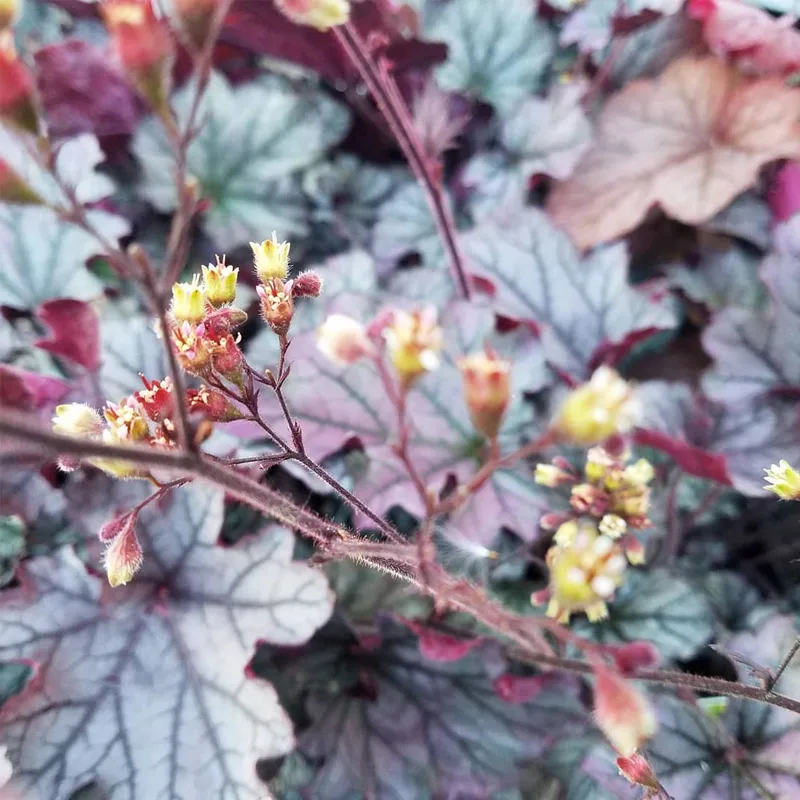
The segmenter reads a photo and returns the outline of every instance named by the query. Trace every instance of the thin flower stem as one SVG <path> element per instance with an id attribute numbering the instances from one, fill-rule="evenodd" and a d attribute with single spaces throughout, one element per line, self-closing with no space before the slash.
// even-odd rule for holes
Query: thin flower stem
<path id="1" fill-rule="evenodd" d="M 472 292 L 463 257 L 458 244 L 454 223 L 441 182 L 435 175 L 429 159 L 424 152 L 408 112 L 391 76 L 385 67 L 375 64 L 367 46 L 351 22 L 333 29 L 337 39 L 359 72 L 408 162 L 426 197 L 438 231 L 449 257 L 451 269 L 460 293 L 465 299 L 470 299 Z"/>
<path id="2" fill-rule="evenodd" d="M 147 466 L 161 467 L 170 466 L 225 489 L 229 494 L 263 513 L 280 521 L 316 542 L 322 551 L 333 557 L 346 558 L 394 575 L 415 585 L 442 605 L 466 612 L 516 646 L 515 655 L 531 663 L 580 674 L 590 674 L 593 666 L 586 661 L 555 656 L 543 635 L 542 628 L 553 634 L 555 623 L 547 618 L 524 617 L 508 610 L 492 599 L 479 587 L 449 575 L 437 562 L 430 565 L 430 580 L 423 582 L 419 577 L 416 549 L 412 544 L 378 544 L 330 523 L 294 503 L 286 496 L 202 455 L 130 446 L 112 446 L 99 442 L 62 436 L 45 429 L 30 415 L 7 411 L 0 420 L 0 444 L 22 443 L 28 447 L 27 452 L 53 456 L 60 454 L 81 457 L 101 456 L 122 458 Z M 753 700 L 800 713 L 800 701 L 766 689 L 724 679 L 701 676 L 670 670 L 638 670 L 636 679 L 667 686 L 677 686 L 695 691 Z M 559 638 L 575 636 L 570 631 Z"/>
<path id="3" fill-rule="evenodd" d="M 766 687 L 767 691 L 771 692 L 774 687 L 776 686 L 783 674 L 789 666 L 791 662 L 800 649 L 800 636 L 798 636 L 776 670 L 773 676 L 770 678 Z"/>

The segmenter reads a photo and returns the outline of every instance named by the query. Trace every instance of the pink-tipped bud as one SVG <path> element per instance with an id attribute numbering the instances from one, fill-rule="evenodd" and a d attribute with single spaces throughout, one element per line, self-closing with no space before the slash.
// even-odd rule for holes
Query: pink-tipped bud
<path id="1" fill-rule="evenodd" d="M 98 537 L 100 541 L 106 543 L 111 541 L 121 534 L 125 529 L 134 525 L 136 517 L 133 513 L 127 513 L 120 516 L 116 516 L 102 525 L 98 532 Z"/>
<path id="2" fill-rule="evenodd" d="M 652 768 L 647 761 L 645 757 L 638 753 L 635 753 L 630 756 L 617 758 L 616 763 L 620 773 L 633 784 L 643 787 L 652 792 L 659 792 L 661 788 L 660 784 Z"/>
<path id="3" fill-rule="evenodd" d="M 312 271 L 305 271 L 292 281 L 292 298 L 307 297 L 317 298 L 321 293 L 323 284 L 322 278 L 316 273 Z"/>
<path id="4" fill-rule="evenodd" d="M 317 345 L 320 351 L 333 362 L 344 365 L 354 364 L 362 358 L 374 354 L 376 348 L 367 336 L 365 328 L 355 320 L 342 314 L 333 314 L 326 319 L 317 331 Z"/>
<path id="5" fill-rule="evenodd" d="M 492 350 L 487 347 L 485 352 L 472 355 L 460 360 L 458 366 L 461 372 L 464 385 L 465 397 L 473 425 L 478 432 L 490 439 L 497 437 L 510 399 L 510 380 L 511 362 L 499 358 Z"/>
<path id="6" fill-rule="evenodd" d="M 620 755 L 629 758 L 653 736 L 658 728 L 655 714 L 647 697 L 636 688 L 633 683 L 601 662 L 596 662 L 593 667 L 595 677 L 594 698 L 594 712 L 597 725 Z"/>
<path id="7" fill-rule="evenodd" d="M 104 564 L 109 582 L 113 588 L 129 583 L 142 564 L 143 554 L 141 546 L 135 532 L 134 525 L 130 524 L 123 527 L 117 536 L 112 539 L 106 548 L 104 555 Z"/>

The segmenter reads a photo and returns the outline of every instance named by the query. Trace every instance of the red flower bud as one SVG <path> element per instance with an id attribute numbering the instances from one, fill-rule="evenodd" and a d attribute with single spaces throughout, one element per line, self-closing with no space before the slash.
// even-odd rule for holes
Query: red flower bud
<path id="1" fill-rule="evenodd" d="M 211 421 L 218 422 L 227 422 L 241 419 L 243 414 L 220 392 L 204 386 L 197 390 L 188 390 L 186 395 L 188 408 L 191 413 L 197 413 L 201 414 Z"/>
<path id="2" fill-rule="evenodd" d="M 0 117 L 21 129 L 35 134 L 38 133 L 38 116 L 35 100 L 34 79 L 26 65 L 19 60 L 10 40 L 0 43 Z"/>
<path id="3" fill-rule="evenodd" d="M 312 271 L 308 271 L 302 273 L 292 281 L 291 292 L 293 298 L 304 297 L 318 297 L 321 293 L 323 284 L 322 279 L 318 274 Z"/>
<path id="4" fill-rule="evenodd" d="M 616 762 L 621 774 L 625 777 L 632 783 L 643 787 L 651 791 L 656 792 L 661 791 L 661 786 L 654 772 L 644 756 L 638 753 L 635 753 L 628 757 L 621 757 L 617 758 Z"/>
<path id="5" fill-rule="evenodd" d="M 265 321 L 278 336 L 285 336 L 289 329 L 292 319 L 294 310 L 292 294 L 286 287 L 282 280 L 275 278 L 264 284 L 260 284 L 257 288 L 257 292 L 261 301 L 261 310 Z"/>
<path id="6" fill-rule="evenodd" d="M 160 381 L 148 381 L 140 372 L 140 378 L 146 389 L 136 392 L 134 396 L 142 410 L 149 419 L 155 422 L 160 422 L 171 417 L 174 411 L 174 400 L 171 381 L 168 377 Z"/>
<path id="7" fill-rule="evenodd" d="M 212 349 L 212 362 L 215 369 L 225 377 L 231 380 L 237 381 L 241 378 L 243 358 L 243 355 L 233 336 L 229 335 L 224 335 L 216 344 Z"/>
<path id="8" fill-rule="evenodd" d="M 98 532 L 98 537 L 101 542 L 109 542 L 122 533 L 127 527 L 131 527 L 135 522 L 136 516 L 131 513 L 127 513 L 120 516 L 116 516 L 102 525 Z"/>
<path id="9" fill-rule="evenodd" d="M 131 581 L 134 575 L 142 565 L 143 555 L 141 546 L 136 535 L 133 523 L 136 518 L 132 518 L 131 523 L 123 526 L 121 530 L 110 542 L 106 548 L 104 555 L 104 564 L 110 585 L 115 588 L 120 585 L 124 585 Z"/>

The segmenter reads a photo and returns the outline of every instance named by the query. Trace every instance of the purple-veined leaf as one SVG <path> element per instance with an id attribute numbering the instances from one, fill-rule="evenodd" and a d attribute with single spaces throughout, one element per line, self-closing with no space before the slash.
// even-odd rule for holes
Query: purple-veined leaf
<path id="1" fill-rule="evenodd" d="M 424 16 L 424 35 L 428 40 L 444 42 L 448 47 L 448 60 L 434 71 L 438 82 L 444 90 L 464 93 L 493 104 L 501 113 L 514 112 L 518 102 L 536 90 L 554 49 L 554 38 L 548 26 L 537 18 L 533 6 L 525 0 L 506 0 L 502 3 L 487 4 L 482 0 L 450 0 L 442 4 L 429 3 Z"/>
<path id="2" fill-rule="evenodd" d="M 664 569 L 635 570 L 627 577 L 623 586 L 609 603 L 609 617 L 599 623 L 591 624 L 582 619 L 576 623 L 576 629 L 583 635 L 600 642 L 613 645 L 627 642 L 642 641 L 654 643 L 663 659 L 689 659 L 714 636 L 713 617 L 707 599 L 687 582 Z"/>
<path id="3" fill-rule="evenodd" d="M 72 791 L 94 779 L 110 796 L 147 800 L 161 796 L 261 798 L 267 793 L 256 776 L 255 760 L 288 752 L 293 746 L 292 728 L 270 685 L 250 679 L 244 672 L 257 639 L 288 645 L 304 642 L 328 618 L 333 602 L 324 577 L 301 563 L 292 563 L 293 538 L 288 531 L 272 526 L 240 546 L 224 550 L 216 545 L 223 513 L 223 494 L 207 487 L 191 487 L 174 496 L 166 509 L 143 512 L 137 529 L 145 550 L 145 565 L 131 586 L 111 592 L 68 549 L 27 563 L 26 588 L 4 594 L 0 614 L 0 659 L 27 658 L 39 665 L 38 688 L 2 709 L 3 737 L 15 767 L 15 786 L 54 800 L 66 800 Z"/>
<path id="4" fill-rule="evenodd" d="M 791 747 L 791 741 L 786 741 L 787 734 L 791 734 L 786 718 L 769 706 L 751 702 L 731 700 L 718 722 L 698 707 L 666 695 L 658 699 L 659 730 L 647 749 L 649 759 L 658 777 L 672 797 L 688 800 L 758 800 L 766 796 L 789 800 L 797 795 L 800 785 L 797 778 L 758 768 L 759 754 L 774 748 Z M 785 794 L 770 795 L 766 789 L 774 781 L 781 781 L 792 788 Z"/>
<path id="5" fill-rule="evenodd" d="M 207 120 L 188 149 L 188 166 L 190 174 L 199 181 L 201 194 L 213 203 L 204 218 L 204 226 L 219 247 L 225 249 L 253 240 L 261 242 L 274 228 L 283 237 L 307 232 L 307 208 L 295 173 L 313 164 L 345 134 L 350 120 L 346 109 L 309 85 L 301 92 L 278 76 L 272 75 L 233 89 L 221 74 L 214 73 L 201 103 L 199 118 Z M 177 201 L 173 175 L 173 153 L 162 123 L 151 116 L 140 125 L 135 135 L 133 148 L 143 167 L 142 195 L 161 212 L 174 210 Z M 190 84 L 174 95 L 173 104 L 179 123 L 187 116 L 195 89 Z"/>
<path id="6" fill-rule="evenodd" d="M 594 355 L 602 348 L 622 342 L 638 332 L 673 328 L 675 317 L 668 298 L 648 295 L 646 291 L 631 287 L 627 280 L 627 255 L 623 244 L 600 248 L 582 260 L 566 236 L 553 225 L 541 211 L 531 209 L 506 229 L 489 222 L 462 236 L 463 251 L 469 253 L 469 270 L 493 284 L 496 310 L 504 315 L 539 326 L 546 361 L 578 379 L 587 376 Z"/>
<path id="7" fill-rule="evenodd" d="M 701 576 L 702 588 L 709 600 L 716 621 L 727 631 L 735 632 L 749 629 L 764 617 L 766 611 L 758 591 L 736 572 L 721 570 L 716 570 Z M 765 655 L 759 654 L 758 659 Z"/>
<path id="8" fill-rule="evenodd" d="M 42 515 L 58 517 L 65 511 L 66 502 L 62 491 L 56 488 L 37 471 L 22 467 L 4 466 L 0 474 L 0 512 L 4 515 L 17 514 L 27 522 L 33 522 Z"/>
<path id="9" fill-rule="evenodd" d="M 769 308 L 759 313 L 737 308 L 726 309 L 717 315 L 702 337 L 704 347 L 714 360 L 714 364 L 705 377 L 703 385 L 709 396 L 725 403 L 734 398 L 738 401 L 753 399 L 775 390 L 783 390 L 800 387 L 800 358 L 796 344 L 800 334 L 800 218 L 796 216 L 776 229 L 773 252 L 762 262 L 761 275 L 772 299 Z"/>
<path id="10" fill-rule="evenodd" d="M 428 661 L 421 654 L 417 637 L 391 618 L 380 621 L 380 640 L 376 646 L 360 647 L 339 629 L 306 648 L 307 652 L 284 663 L 278 653 L 267 674 L 291 670 L 293 690 L 308 688 L 307 710 L 313 721 L 298 743 L 302 754 L 324 761 L 309 794 L 314 797 L 339 800 L 361 793 L 381 800 L 420 800 L 466 782 L 479 797 L 492 796 L 492 789 L 517 786 L 517 766 L 524 758 L 540 754 L 552 740 L 583 717 L 572 683 L 565 680 L 525 704 L 506 703 L 495 694 L 478 648 L 456 662 Z M 314 667 L 324 656 L 324 668 Z"/>

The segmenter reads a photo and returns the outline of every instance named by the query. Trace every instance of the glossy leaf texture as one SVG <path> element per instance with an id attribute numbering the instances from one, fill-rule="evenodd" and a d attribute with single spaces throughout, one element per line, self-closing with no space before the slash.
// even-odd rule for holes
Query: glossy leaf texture
<path id="1" fill-rule="evenodd" d="M 25 587 L 5 594 L 0 609 L 0 660 L 26 658 L 37 665 L 37 691 L 24 693 L 2 709 L 3 731 L 15 768 L 14 787 L 60 800 L 92 779 L 110 793 L 149 799 L 160 795 L 205 793 L 233 798 L 262 798 L 264 790 L 255 773 L 255 760 L 287 752 L 293 745 L 292 727 L 270 686 L 247 676 L 245 669 L 258 639 L 294 645 L 307 640 L 331 613 L 331 596 L 324 577 L 302 564 L 292 564 L 293 536 L 273 526 L 234 549 L 221 549 L 216 543 L 222 518 L 223 498 L 217 490 L 194 487 L 179 492 L 159 515 L 144 511 L 138 528 L 145 552 L 145 566 L 133 585 L 110 592 L 69 549 L 27 563 Z M 45 739 L 35 732 L 47 730 Z"/>

